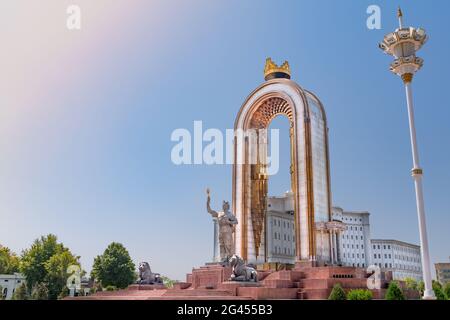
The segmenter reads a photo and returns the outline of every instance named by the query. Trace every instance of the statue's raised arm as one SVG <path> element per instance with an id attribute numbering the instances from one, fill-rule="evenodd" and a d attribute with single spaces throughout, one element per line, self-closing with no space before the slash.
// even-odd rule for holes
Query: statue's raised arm
<path id="1" fill-rule="evenodd" d="M 217 218 L 219 214 L 218 213 L 217 211 L 211 209 L 210 204 L 210 191 L 208 187 L 206 191 L 207 195 L 207 201 L 206 205 L 208 213 L 211 214 L 212 217 Z"/>

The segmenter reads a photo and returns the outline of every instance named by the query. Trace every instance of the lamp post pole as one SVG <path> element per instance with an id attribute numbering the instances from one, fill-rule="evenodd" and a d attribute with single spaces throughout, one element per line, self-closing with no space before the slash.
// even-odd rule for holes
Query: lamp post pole
<path id="1" fill-rule="evenodd" d="M 424 30 L 420 28 L 416 29 L 411 27 L 403 28 L 403 15 L 400 7 L 398 11 L 399 27 L 392 33 L 385 35 L 383 42 L 378 46 L 386 53 L 395 57 L 394 62 L 390 65 L 390 70 L 401 77 L 405 86 L 409 123 L 413 163 L 412 176 L 414 180 L 420 240 L 423 277 L 425 289 L 423 299 L 435 299 L 432 283 L 430 265 L 430 260 L 426 224 L 424 204 L 422 181 L 423 172 L 420 166 L 417 143 L 414 114 L 412 91 L 411 85 L 414 75 L 423 66 L 423 59 L 416 57 L 416 53 L 426 41 L 427 37 Z"/>

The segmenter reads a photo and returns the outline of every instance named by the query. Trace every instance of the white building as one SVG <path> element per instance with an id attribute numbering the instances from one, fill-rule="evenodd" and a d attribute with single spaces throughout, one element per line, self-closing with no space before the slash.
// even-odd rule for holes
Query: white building
<path id="1" fill-rule="evenodd" d="M 338 242 L 337 246 L 338 250 L 338 259 L 337 263 L 345 266 L 364 267 L 368 267 L 371 263 L 370 231 L 369 212 L 363 211 L 345 211 L 341 208 L 337 207 L 333 207 L 332 216 L 332 220 L 341 222 L 345 224 L 345 230 L 338 234 Z"/>
<path id="2" fill-rule="evenodd" d="M 22 275 L 18 273 L 13 273 L 15 274 L 0 274 L 0 285 L 2 289 L 1 293 L 3 298 L 7 300 L 11 299 L 15 290 L 23 283 L 25 283 L 25 277 Z"/>
<path id="3" fill-rule="evenodd" d="M 445 283 L 450 283 L 450 263 L 435 263 L 436 277 L 438 282 L 442 285 L 447 284 Z"/>
<path id="4" fill-rule="evenodd" d="M 403 280 L 406 278 L 412 278 L 418 280 L 422 280 L 422 267 L 420 250 L 420 246 L 396 240 L 372 239 L 371 243 L 373 258 L 372 256 L 373 263 L 383 269 L 392 271 L 394 280 Z"/>
<path id="5" fill-rule="evenodd" d="M 402 280 L 409 277 L 418 280 L 422 280 L 422 271 L 420 251 L 420 246 L 396 240 L 371 239 L 370 222 L 370 213 L 366 211 L 346 211 L 339 207 L 332 207 L 332 220 L 329 224 L 337 223 L 338 227 L 333 234 L 332 245 L 333 256 L 338 257 L 333 260 L 333 264 L 366 268 L 373 264 L 378 266 L 383 270 L 392 271 L 394 280 Z M 292 192 L 286 192 L 282 197 L 268 197 L 266 218 L 267 252 L 267 262 L 274 262 L 290 264 L 295 264 L 295 240 L 294 217 L 294 204 Z"/>
<path id="6" fill-rule="evenodd" d="M 276 262 L 290 264 L 295 264 L 295 239 L 294 216 L 294 200 L 292 192 L 286 192 L 284 196 L 280 197 L 268 197 L 267 203 L 266 224 L 267 236 L 268 240 L 267 247 L 267 262 Z"/>

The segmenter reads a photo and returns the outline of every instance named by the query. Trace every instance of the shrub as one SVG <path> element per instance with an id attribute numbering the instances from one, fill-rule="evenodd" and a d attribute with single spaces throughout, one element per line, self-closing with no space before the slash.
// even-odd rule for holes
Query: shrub
<path id="1" fill-rule="evenodd" d="M 102 284 L 98 282 L 94 282 L 90 291 L 90 294 L 94 294 L 94 293 L 103 291 L 103 289 L 101 285 Z"/>
<path id="2" fill-rule="evenodd" d="M 447 300 L 450 300 L 450 282 L 447 282 L 444 286 L 442 290 L 443 290 L 444 295 L 446 296 Z"/>
<path id="3" fill-rule="evenodd" d="M 393 281 L 392 280 L 389 284 L 385 297 L 386 300 L 406 300 L 406 299 L 401 288 L 399 286 L 397 282 Z"/>
<path id="4" fill-rule="evenodd" d="M 407 289 L 414 290 L 418 290 L 418 282 L 413 278 L 409 278 L 409 277 L 404 279 L 405 283 Z"/>
<path id="5" fill-rule="evenodd" d="M 59 294 L 57 299 L 61 300 L 68 296 L 69 294 L 69 288 L 66 286 L 64 286 L 60 293 L 61 294 Z"/>
<path id="6" fill-rule="evenodd" d="M 424 282 L 422 281 L 420 281 L 417 286 L 417 290 L 419 291 L 421 298 L 424 294 L 425 286 L 424 287 Z"/>
<path id="7" fill-rule="evenodd" d="M 27 286 L 23 282 L 19 287 L 15 289 L 14 294 L 13 292 L 12 300 L 26 300 L 30 297 L 28 297 Z"/>
<path id="8" fill-rule="evenodd" d="M 373 297 L 373 295 L 371 291 L 366 289 L 352 289 L 354 290 L 350 290 L 347 295 L 347 300 L 371 300 Z"/>
<path id="9" fill-rule="evenodd" d="M 47 287 L 46 284 L 42 283 L 38 283 L 36 284 L 35 284 L 32 290 L 31 297 L 32 300 L 48 300 L 49 298 L 49 292 Z"/>
<path id="10" fill-rule="evenodd" d="M 107 291 L 116 291 L 117 289 L 117 287 L 112 285 L 108 285 L 105 289 Z"/>
<path id="11" fill-rule="evenodd" d="M 333 288 L 328 299 L 329 300 L 346 300 L 346 296 L 345 292 L 342 287 L 341 284 L 337 283 L 333 286 Z"/>
<path id="12" fill-rule="evenodd" d="M 433 280 L 432 285 L 433 290 L 437 300 L 446 300 L 446 296 L 444 292 L 440 283 L 436 281 Z"/>

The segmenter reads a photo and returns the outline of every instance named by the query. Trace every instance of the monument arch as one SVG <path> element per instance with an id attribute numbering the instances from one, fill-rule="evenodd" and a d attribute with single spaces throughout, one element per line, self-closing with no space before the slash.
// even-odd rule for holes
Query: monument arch
<path id="1" fill-rule="evenodd" d="M 331 200 L 328 143 L 328 131 L 325 111 L 319 99 L 312 93 L 303 89 L 296 83 L 290 79 L 290 72 L 288 62 L 278 67 L 270 58 L 266 60 L 265 75 L 265 82 L 253 91 L 244 102 L 237 115 L 234 127 L 235 132 L 244 132 L 243 139 L 239 142 L 235 136 L 234 151 L 232 203 L 234 212 L 239 222 L 236 228 L 235 239 L 236 253 L 244 258 L 247 262 L 257 264 L 265 263 L 267 255 L 265 215 L 267 210 L 268 179 L 266 162 L 267 152 L 267 129 L 274 118 L 279 115 L 287 116 L 290 125 L 291 187 L 294 199 L 294 220 L 296 261 L 310 262 L 314 265 L 323 265 L 332 262 L 332 240 L 329 232 L 323 232 L 323 228 L 317 228 L 331 221 Z M 258 129 L 256 138 L 253 129 Z"/>

